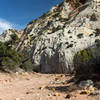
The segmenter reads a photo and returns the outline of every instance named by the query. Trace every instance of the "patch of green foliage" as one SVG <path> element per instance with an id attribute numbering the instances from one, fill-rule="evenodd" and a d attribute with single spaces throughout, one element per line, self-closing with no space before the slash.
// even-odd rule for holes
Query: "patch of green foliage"
<path id="1" fill-rule="evenodd" d="M 69 38 L 72 38 L 72 36 L 69 36 Z"/>
<path id="2" fill-rule="evenodd" d="M 16 40 L 15 41 L 19 39 L 17 35 L 15 34 L 11 34 L 10 36 L 12 40 Z"/>
<path id="3" fill-rule="evenodd" d="M 69 48 L 73 47 L 73 44 L 70 44 L 66 47 Z"/>
<path id="4" fill-rule="evenodd" d="M 21 52 L 18 52 L 10 48 L 4 44 L 5 43 L 0 42 L 0 70 L 4 71 L 5 70 L 9 71 L 10 70 L 14 71 L 18 71 L 19 68 L 21 68 L 26 71 L 34 71 L 34 67 L 31 59 L 29 54 L 25 51 Z"/>
<path id="5" fill-rule="evenodd" d="M 40 65 L 37 66 L 34 66 L 33 69 L 33 71 L 38 72 L 42 71 L 40 69 Z"/>
<path id="6" fill-rule="evenodd" d="M 100 39 L 96 39 L 95 42 L 97 47 L 99 48 L 100 46 Z"/>
<path id="7" fill-rule="evenodd" d="M 47 13 L 43 13 L 42 16 L 38 17 L 41 18 L 42 18 L 42 19 L 46 17 L 47 15 Z M 28 25 L 35 23 L 38 19 L 36 19 L 31 21 L 30 21 Z"/>
<path id="8" fill-rule="evenodd" d="M 45 18 L 47 15 L 47 13 L 43 13 L 42 16 L 38 17 L 41 18 Z"/>
<path id="9" fill-rule="evenodd" d="M 96 28 L 98 29 L 95 29 L 95 36 L 99 36 L 100 34 L 100 29 Z"/>
<path id="10" fill-rule="evenodd" d="M 78 38 L 82 38 L 83 36 L 83 34 L 78 34 L 77 36 Z"/>
<path id="11" fill-rule="evenodd" d="M 7 47 L 4 43 L 0 42 L 0 65 L 3 69 L 3 67 L 7 69 L 12 69 L 12 70 L 18 67 L 19 63 L 21 58 L 19 56 L 17 52 Z"/>
<path id="12" fill-rule="evenodd" d="M 69 42 L 67 42 L 64 44 L 69 44 Z"/>
<path id="13" fill-rule="evenodd" d="M 37 19 L 30 21 L 28 25 L 35 23 L 37 20 Z"/>
<path id="14" fill-rule="evenodd" d="M 68 34 L 72 33 L 69 29 Z"/>
<path id="15" fill-rule="evenodd" d="M 100 39 L 96 39 L 95 42 L 95 43 L 99 43 L 100 41 Z"/>
<path id="16" fill-rule="evenodd" d="M 30 59 L 26 61 L 20 66 L 24 71 L 28 71 L 29 72 L 33 71 L 34 66 L 33 65 L 31 60 Z"/>
<path id="17" fill-rule="evenodd" d="M 85 49 L 83 50 L 82 50 L 78 52 L 74 55 L 74 59 L 73 60 L 75 68 L 77 74 L 91 73 L 92 73 L 94 68 L 93 68 L 92 64 L 96 63 L 95 62 L 95 60 L 96 58 L 94 49 Z"/>
<path id="18" fill-rule="evenodd" d="M 30 21 L 29 24 L 35 23 L 34 22 L 34 21 Z"/>

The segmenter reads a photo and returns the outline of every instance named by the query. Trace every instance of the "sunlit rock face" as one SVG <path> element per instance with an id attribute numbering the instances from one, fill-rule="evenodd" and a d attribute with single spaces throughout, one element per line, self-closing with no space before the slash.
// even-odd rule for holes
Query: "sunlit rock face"
<path id="1" fill-rule="evenodd" d="M 99 3 L 100 3 L 100 0 L 93 0 L 94 2 Z"/>
<path id="2" fill-rule="evenodd" d="M 34 65 L 36 66 L 40 65 L 41 69 L 41 72 L 48 73 L 69 73 L 73 72 L 74 68 L 73 62 L 73 58 L 76 53 L 77 52 L 85 48 L 87 48 L 93 45 L 95 45 L 95 41 L 96 39 L 100 39 L 100 35 L 98 34 L 97 36 L 96 31 L 96 29 L 100 29 L 100 9 L 99 0 L 85 0 L 85 3 L 83 0 L 79 0 L 79 2 L 75 2 L 75 0 L 63 0 L 65 1 L 60 4 L 55 6 L 42 16 L 39 18 L 29 23 L 25 29 L 23 30 L 22 35 L 20 38 L 20 41 L 16 48 L 17 48 L 18 52 L 20 50 L 25 50 L 29 52 L 33 61 Z"/>
<path id="3" fill-rule="evenodd" d="M 12 33 L 13 34 L 17 34 L 20 39 L 21 35 L 21 32 L 18 31 L 13 29 L 11 29 L 4 31 L 0 36 L 0 41 L 2 42 L 6 42 L 10 40 L 11 38 Z"/>

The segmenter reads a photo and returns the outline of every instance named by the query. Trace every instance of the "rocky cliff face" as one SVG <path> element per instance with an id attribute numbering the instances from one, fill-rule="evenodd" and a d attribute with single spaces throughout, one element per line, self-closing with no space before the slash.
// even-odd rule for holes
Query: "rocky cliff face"
<path id="1" fill-rule="evenodd" d="M 41 69 L 41 72 L 52 73 L 68 73 L 73 71 L 74 69 L 73 59 L 75 54 L 79 51 L 85 48 L 87 48 L 93 45 L 95 45 L 96 40 L 100 38 L 100 0 L 78 0 L 76 3 L 76 0 L 63 0 L 65 1 L 60 4 L 55 6 L 49 11 L 39 18 L 29 23 L 26 28 L 22 31 L 20 35 L 18 34 L 19 32 L 16 33 L 20 36 L 20 40 L 16 47 L 17 52 L 18 51 L 22 50 L 21 51 L 25 50 L 29 52 L 31 56 L 30 56 L 33 60 L 34 65 L 40 65 Z M 4 34 L 6 33 L 6 37 L 4 37 L 3 33 L 2 35 L 0 38 L 0 39 L 3 38 L 2 41 L 8 40 L 9 36 L 9 31 L 5 31 Z"/>

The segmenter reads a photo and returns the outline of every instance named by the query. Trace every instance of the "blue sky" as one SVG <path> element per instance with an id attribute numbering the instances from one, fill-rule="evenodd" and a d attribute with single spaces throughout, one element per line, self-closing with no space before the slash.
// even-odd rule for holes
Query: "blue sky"
<path id="1" fill-rule="evenodd" d="M 63 1 L 61 0 L 0 0 L 0 33 L 2 33 L 2 31 L 7 29 L 12 28 L 18 29 L 20 30 L 24 28 L 30 21 L 35 19 L 42 15 L 43 13 L 48 11 L 51 7 Z"/>

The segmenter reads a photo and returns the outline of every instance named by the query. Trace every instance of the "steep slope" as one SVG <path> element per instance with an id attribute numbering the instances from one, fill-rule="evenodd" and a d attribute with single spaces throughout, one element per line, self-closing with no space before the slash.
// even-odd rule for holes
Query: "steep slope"
<path id="1" fill-rule="evenodd" d="M 41 72 L 52 73 L 69 73 L 73 71 L 74 67 L 73 58 L 76 53 L 81 50 L 85 48 L 87 48 L 93 45 L 95 45 L 95 40 L 100 39 L 100 32 L 97 32 L 97 30 L 100 30 L 100 0 L 78 0 L 76 3 L 76 0 L 65 0 L 62 3 L 56 6 L 55 6 L 49 11 L 39 18 L 29 23 L 22 33 L 20 37 L 20 40 L 16 47 L 17 52 L 18 51 L 20 51 L 27 50 L 30 55 L 30 56 L 33 60 L 34 65 L 37 66 L 39 65 L 41 68 Z"/>

